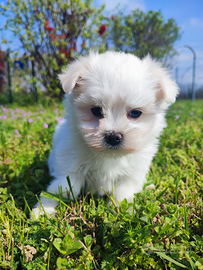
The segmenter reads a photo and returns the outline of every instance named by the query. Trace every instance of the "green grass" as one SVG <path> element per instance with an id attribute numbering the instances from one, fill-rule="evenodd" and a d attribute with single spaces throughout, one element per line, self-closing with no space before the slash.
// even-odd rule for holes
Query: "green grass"
<path id="1" fill-rule="evenodd" d="M 147 178 L 146 186 L 152 183 L 156 185 L 156 190 L 144 190 L 135 196 L 132 215 L 127 210 L 130 206 L 125 199 L 119 207 L 115 206 L 111 197 L 110 202 L 100 198 L 93 198 L 92 194 L 82 196 L 73 202 L 60 201 L 57 217 L 51 219 L 44 215 L 38 220 L 29 220 L 30 210 L 37 200 L 36 195 L 46 188 L 51 179 L 48 173 L 47 160 L 51 147 L 52 136 L 56 123 L 63 114 L 62 104 L 53 104 L 48 107 L 36 106 L 29 106 L 29 108 L 12 106 L 0 107 L 0 232 L 0 269 L 110 269 L 144 269 L 187 269 L 198 270 L 203 269 L 203 211 L 202 207 L 203 183 L 203 100 L 198 100 L 193 104 L 189 101 L 179 101 L 171 107 L 167 115 L 168 126 L 165 130 L 161 140 L 159 150 L 154 160 Z"/>

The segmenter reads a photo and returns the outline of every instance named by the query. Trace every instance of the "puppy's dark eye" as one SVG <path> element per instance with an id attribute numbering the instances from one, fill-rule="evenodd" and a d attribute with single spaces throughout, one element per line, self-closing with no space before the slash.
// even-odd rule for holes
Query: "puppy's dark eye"
<path id="1" fill-rule="evenodd" d="M 92 110 L 91 111 L 94 116 L 100 119 L 104 117 L 102 112 L 102 108 L 100 107 L 94 107 L 90 109 Z"/>
<path id="2" fill-rule="evenodd" d="M 130 117 L 135 119 L 141 116 L 142 112 L 139 110 L 132 110 L 129 114 Z"/>

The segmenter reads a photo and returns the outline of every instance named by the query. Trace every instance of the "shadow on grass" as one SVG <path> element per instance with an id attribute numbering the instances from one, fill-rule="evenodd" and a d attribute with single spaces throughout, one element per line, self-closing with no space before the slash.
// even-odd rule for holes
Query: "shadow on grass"
<path id="1" fill-rule="evenodd" d="M 3 186 L 5 196 L 9 196 L 11 194 L 14 198 L 16 206 L 24 211 L 28 216 L 29 210 L 26 205 L 25 200 L 26 200 L 31 209 L 37 201 L 36 195 L 40 194 L 42 190 L 46 190 L 47 185 L 49 184 L 52 178 L 49 174 L 49 171 L 47 163 L 48 158 L 49 154 L 49 150 L 47 150 L 41 158 L 38 154 L 34 157 L 33 162 L 29 165 L 25 165 L 21 168 L 19 173 L 16 175 L 12 173 L 9 173 L 9 165 L 4 163 L 2 168 L 5 173 L 6 171 L 6 182 Z"/>

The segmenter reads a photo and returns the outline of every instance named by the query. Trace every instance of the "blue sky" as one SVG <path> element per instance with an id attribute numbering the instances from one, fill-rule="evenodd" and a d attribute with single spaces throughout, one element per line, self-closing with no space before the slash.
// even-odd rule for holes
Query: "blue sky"
<path id="1" fill-rule="evenodd" d="M 196 81 L 197 85 L 203 85 L 203 0 L 119 0 L 121 1 L 113 0 L 93 0 L 93 5 L 98 6 L 102 4 L 106 4 L 106 10 L 109 14 L 113 14 L 116 6 L 120 3 L 120 7 L 125 9 L 126 14 L 135 9 L 139 8 L 145 12 L 147 12 L 150 10 L 161 11 L 164 19 L 166 22 L 169 18 L 173 18 L 177 23 L 181 30 L 182 35 L 180 40 L 176 42 L 175 47 L 179 54 L 174 60 L 174 66 L 172 72 L 174 79 L 175 77 L 175 69 L 178 68 L 178 83 L 191 83 L 192 77 L 192 65 L 193 57 L 192 52 L 188 49 L 183 47 L 186 45 L 192 46 L 196 53 L 197 60 L 196 63 Z M 8 32 L 3 34 L 6 39 L 11 34 Z M 0 16 L 0 29 L 4 20 Z M 16 41 L 12 46 L 18 46 L 18 42 Z M 5 0 L 0 0 L 1 3 L 5 3 Z M 5 49 L 7 48 L 5 45 L 1 47 Z M 0 31 L 0 41 L 2 36 Z"/>

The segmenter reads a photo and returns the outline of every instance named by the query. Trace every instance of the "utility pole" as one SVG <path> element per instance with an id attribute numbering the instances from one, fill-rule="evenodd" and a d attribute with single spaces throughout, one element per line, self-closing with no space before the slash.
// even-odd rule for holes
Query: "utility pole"
<path id="1" fill-rule="evenodd" d="M 191 50 L 193 54 L 193 71 L 192 86 L 192 102 L 196 101 L 195 100 L 195 77 L 196 61 L 196 54 L 194 50 L 191 46 L 186 45 L 183 47 L 185 47 Z"/>

